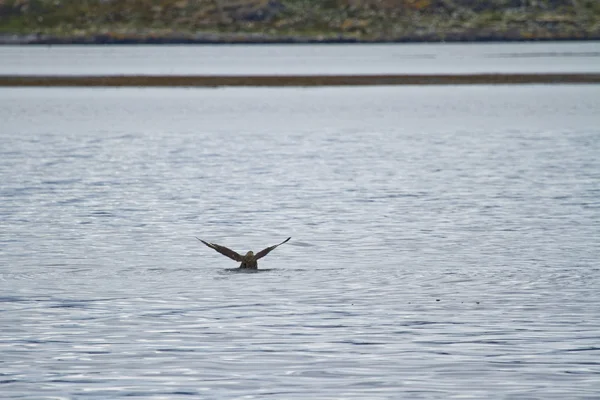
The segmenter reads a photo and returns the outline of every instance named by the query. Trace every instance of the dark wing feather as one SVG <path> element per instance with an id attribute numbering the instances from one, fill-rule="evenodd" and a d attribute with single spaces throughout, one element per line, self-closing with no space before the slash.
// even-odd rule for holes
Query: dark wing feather
<path id="1" fill-rule="evenodd" d="M 289 236 L 286 240 L 278 244 L 264 249 L 259 252 L 255 255 L 255 259 L 257 260 L 265 256 L 270 252 L 279 246 L 287 242 L 292 238 L 290 237 Z"/>
<path id="2" fill-rule="evenodd" d="M 226 247 L 218 245 L 219 244 L 209 243 L 197 237 L 196 238 L 207 246 L 228 257 L 236 261 L 240 261 L 241 262 L 243 258 L 241 255 L 234 251 Z"/>

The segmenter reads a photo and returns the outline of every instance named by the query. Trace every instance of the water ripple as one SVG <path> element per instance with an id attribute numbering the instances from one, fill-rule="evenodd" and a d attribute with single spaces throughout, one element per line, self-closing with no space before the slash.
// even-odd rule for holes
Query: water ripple
<path id="1" fill-rule="evenodd" d="M 598 88 L 585 86 L 517 87 L 185 90 L 47 89 L 6 91 L 1 99 L 0 216 L 0 388 L 3 398 L 275 398 L 372 399 L 397 398 L 596 398 L 598 391 L 599 274 L 599 173 Z M 293 239 L 261 260 L 259 271 L 239 271 L 236 263 L 203 246 L 193 236 L 206 238 L 241 252 L 260 249 L 291 235 Z"/>

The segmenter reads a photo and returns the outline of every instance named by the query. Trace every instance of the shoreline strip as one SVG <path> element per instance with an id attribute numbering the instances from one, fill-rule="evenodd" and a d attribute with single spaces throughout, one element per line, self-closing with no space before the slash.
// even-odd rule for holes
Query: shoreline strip
<path id="1" fill-rule="evenodd" d="M 508 74 L 499 73 L 495 74 L 437 74 L 427 75 L 405 74 L 367 75 L 244 75 L 237 76 L 227 75 L 134 75 L 82 76 L 24 75 L 0 75 L 0 87 L 244 87 L 304 87 L 327 86 L 363 86 L 386 85 L 463 85 L 496 84 L 500 85 L 519 84 L 600 84 L 600 73 L 576 73 Z"/>

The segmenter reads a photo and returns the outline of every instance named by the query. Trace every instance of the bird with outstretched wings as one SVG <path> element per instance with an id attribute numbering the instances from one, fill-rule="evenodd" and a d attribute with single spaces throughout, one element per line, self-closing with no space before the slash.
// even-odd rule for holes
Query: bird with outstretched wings
<path id="1" fill-rule="evenodd" d="M 209 243 L 197 237 L 195 238 L 200 241 L 207 246 L 235 261 L 241 262 L 240 267 L 241 268 L 257 269 L 258 265 L 257 260 L 264 257 L 277 247 L 289 241 L 291 237 L 276 245 L 271 246 L 264 249 L 255 254 L 251 251 L 248 251 L 244 256 L 224 246 L 219 245 L 214 243 Z"/>

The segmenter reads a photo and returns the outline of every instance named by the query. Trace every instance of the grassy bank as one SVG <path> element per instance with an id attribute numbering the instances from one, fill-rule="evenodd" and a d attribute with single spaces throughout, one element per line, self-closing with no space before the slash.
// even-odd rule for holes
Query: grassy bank
<path id="1" fill-rule="evenodd" d="M 472 0 L 23 0 L 0 0 L 0 32 L 4 42 L 37 43 L 60 43 L 215 42 L 274 42 L 353 41 L 363 42 L 380 41 L 436 41 L 600 39 L 600 0 L 492 0 L 484 2 Z"/>

